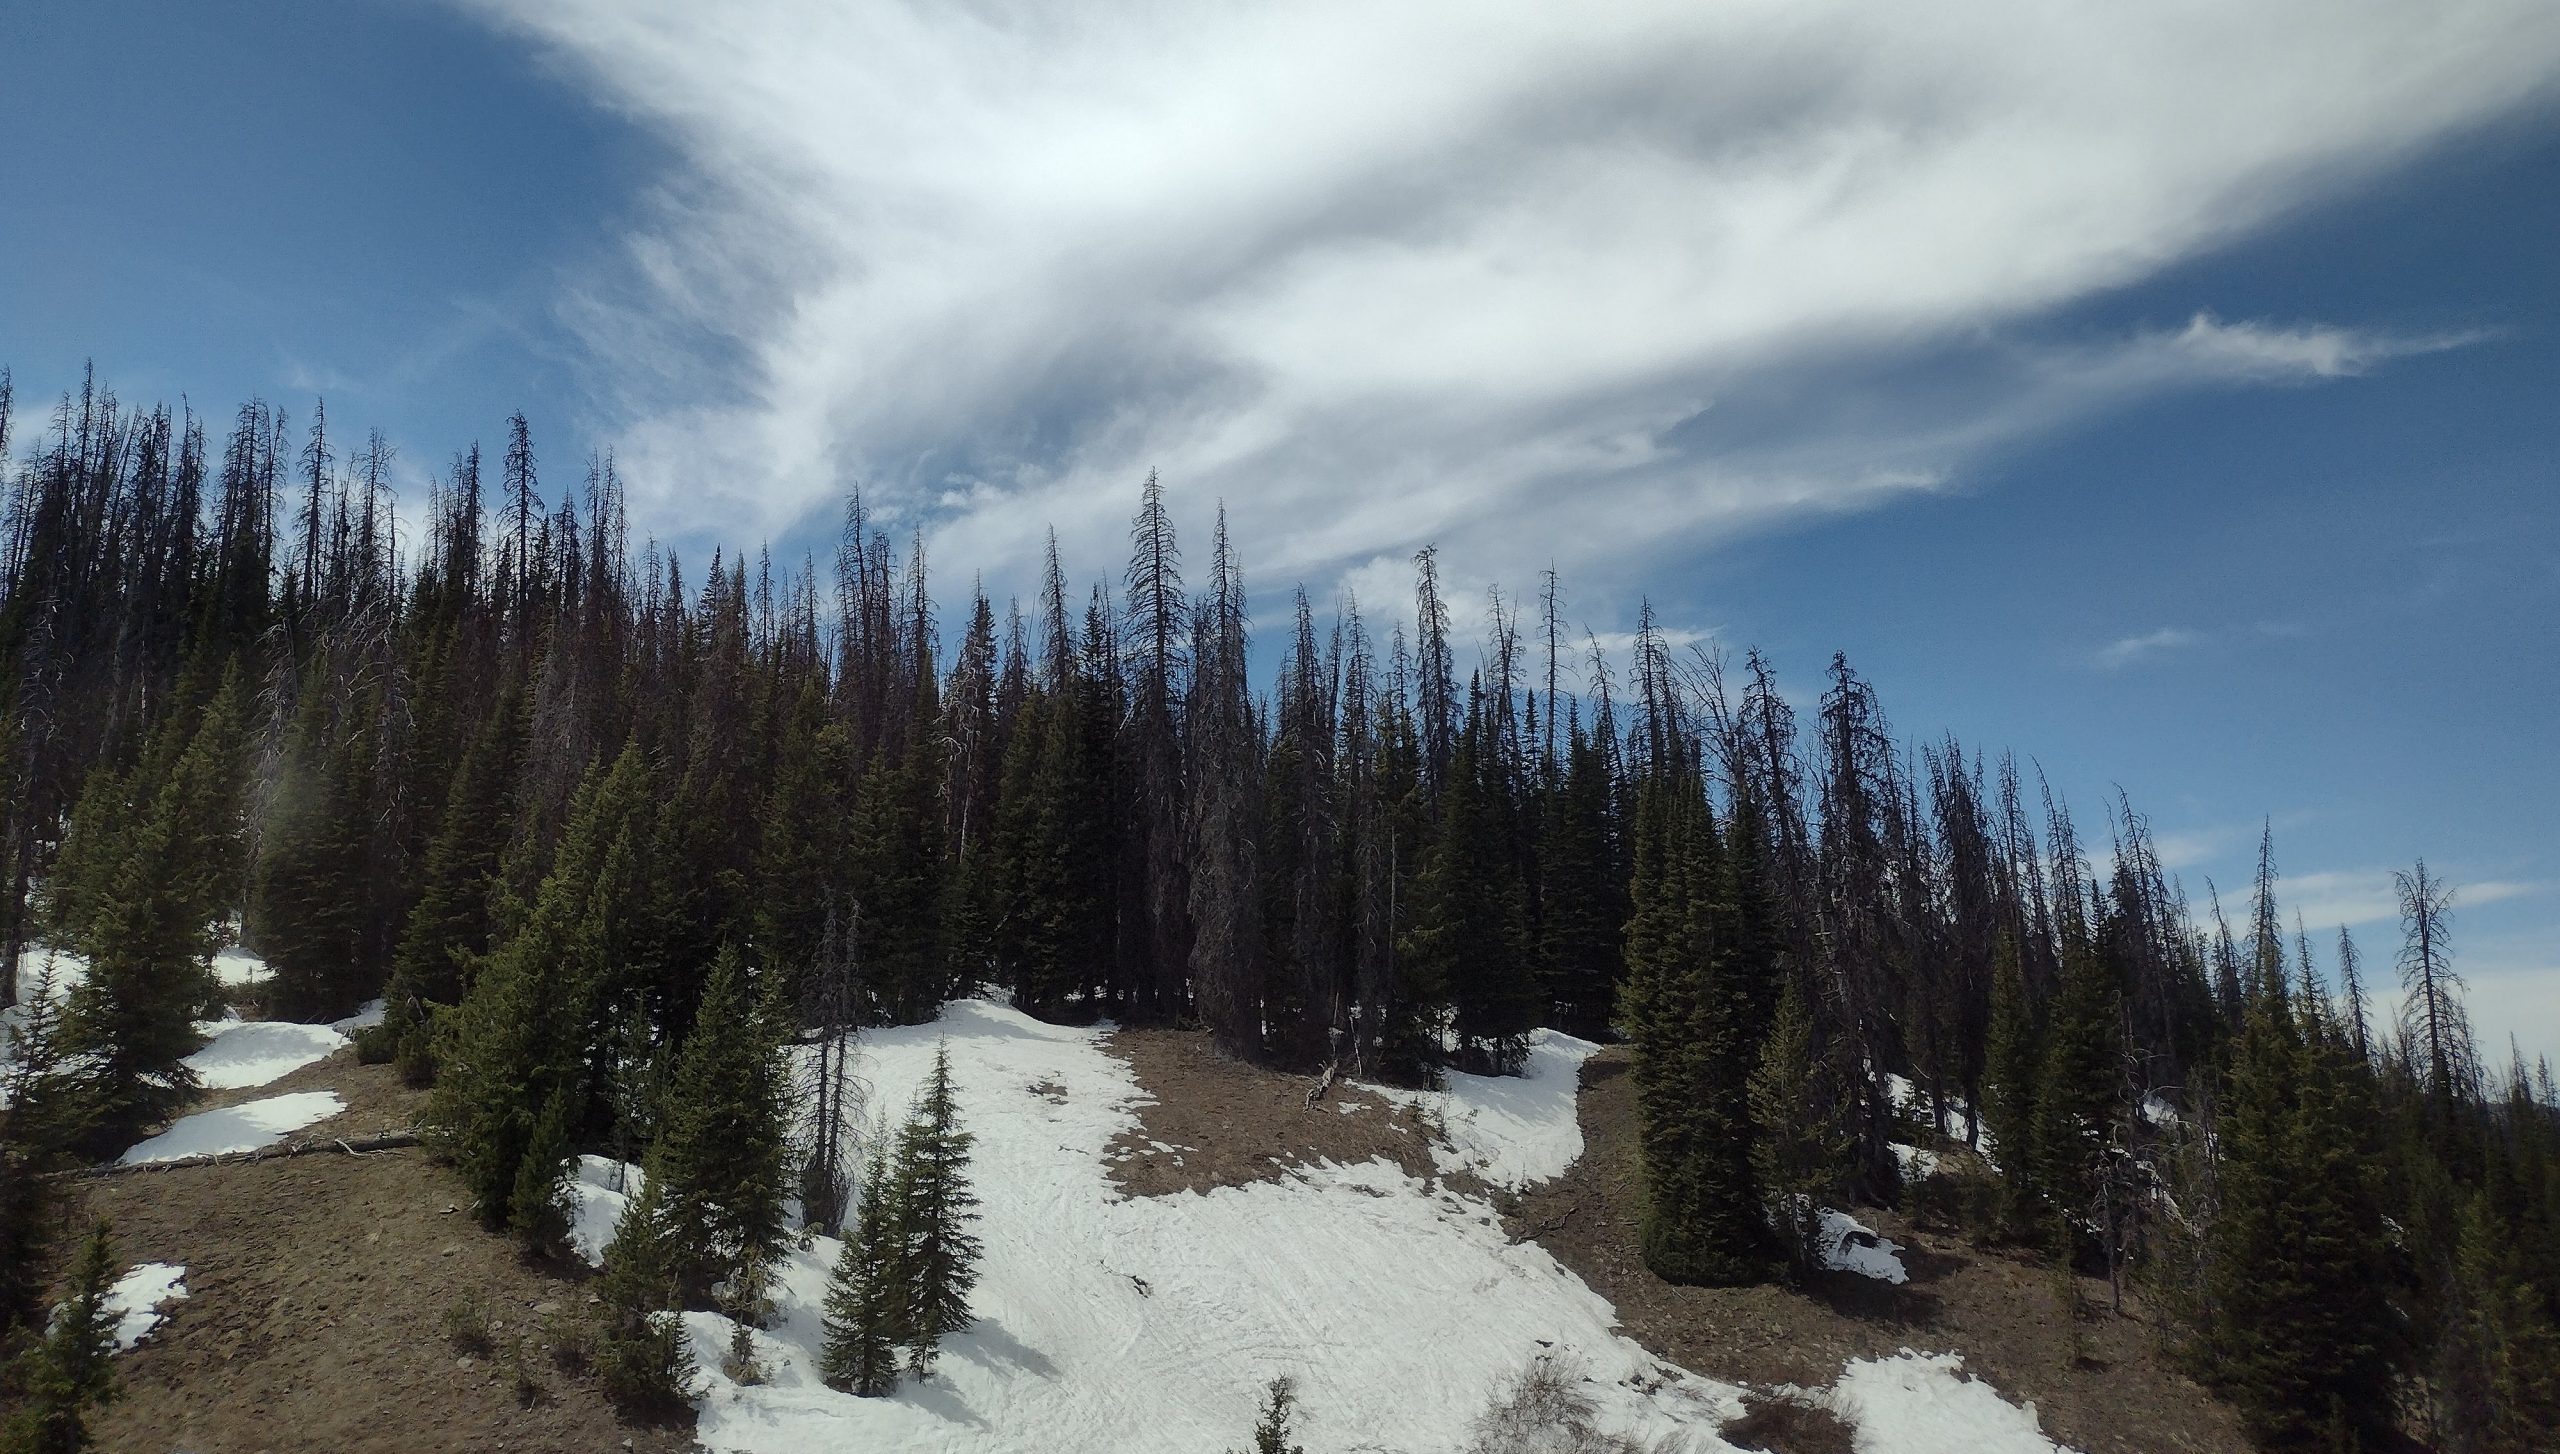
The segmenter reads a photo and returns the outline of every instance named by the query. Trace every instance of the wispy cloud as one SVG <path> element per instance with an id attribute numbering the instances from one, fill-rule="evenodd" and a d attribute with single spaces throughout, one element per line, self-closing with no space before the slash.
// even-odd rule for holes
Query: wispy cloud
<path id="1" fill-rule="evenodd" d="M 2106 669 L 2118 669 L 2139 661 L 2195 646 L 2204 639 L 2200 632 L 2180 627 L 2163 627 L 2153 631 L 2121 638 L 2102 647 L 2093 654 L 2095 664 Z"/>
<path id="2" fill-rule="evenodd" d="M 833 0 L 462 0 L 534 37 L 604 100 L 671 139 L 687 170 L 665 180 L 619 266 L 569 299 L 640 504 L 669 526 L 781 527 L 856 479 L 974 562 L 1020 553 L 1053 520 L 1071 552 L 1110 553 L 1136 477 L 1159 465 L 1180 499 L 1226 499 L 1266 578 L 1341 576 L 1439 537 L 1471 568 L 1521 580 L 1551 557 L 1568 568 L 1939 488 L 1990 447 L 2146 390 L 2341 378 L 2460 337 L 2394 338 L 2320 324 L 2217 320 L 2060 350 L 2018 343 L 2051 311 L 2214 247 L 2535 97 L 2560 63 L 2560 12 L 2535 0 L 2066 9 L 1984 0 L 1909 12 L 1858 4 L 1356 5 L 1347 0 L 1219 7 L 848 4 Z M 1969 358 L 1967 388 L 1919 388 L 1888 365 Z"/>
<path id="3" fill-rule="evenodd" d="M 2304 924 L 2329 933 L 2342 926 L 2351 928 L 2376 923 L 2396 922 L 2399 911 L 2394 879 L 2389 868 L 2321 871 L 2289 876 L 2279 882 L 2280 899 L 2288 919 L 2298 914 Z M 2545 892 L 2548 885 L 2516 880 L 2489 880 L 2458 885 L 2456 893 L 2457 910 Z"/>

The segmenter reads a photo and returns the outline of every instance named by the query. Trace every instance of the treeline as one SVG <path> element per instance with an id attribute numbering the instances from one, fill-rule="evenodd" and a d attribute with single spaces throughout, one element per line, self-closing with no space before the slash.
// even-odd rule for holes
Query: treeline
<path id="1" fill-rule="evenodd" d="M 2335 994 L 2280 921 L 2271 853 L 2241 930 L 2191 909 L 2129 803 L 2112 804 L 2096 844 L 2030 769 L 1952 741 L 1906 744 L 1845 658 L 1801 724 L 1766 660 L 1678 650 L 1644 617 L 1626 673 L 1567 632 L 1560 583 L 1487 603 L 1478 659 L 1462 673 L 1434 552 L 1418 554 L 1409 629 L 1294 595 L 1257 676 L 1242 564 L 1219 519 L 1203 565 L 1185 557 L 1157 481 L 1141 489 L 1124 571 L 1074 587 L 1051 544 L 1033 600 L 937 602 L 920 536 L 897 541 L 856 495 L 829 563 L 715 555 L 696 573 L 630 533 L 610 459 L 545 474 L 520 415 L 492 468 L 475 445 L 438 473 L 416 539 L 394 540 L 389 449 L 244 405 L 214 451 L 205 422 L 84 387 L 18 446 L 0 538 L 0 938 L 86 956 L 59 1038 L 97 1083 L 45 1154 L 111 1151 L 184 1099 L 191 1020 L 215 995 L 206 957 L 232 932 L 273 966 L 273 1012 L 318 1020 L 388 999 L 368 1049 L 426 1083 L 485 1219 L 540 1222 L 557 1167 L 577 1148 L 650 1148 L 723 964 L 743 1004 L 836 1067 L 859 1026 L 927 1020 L 950 995 L 992 986 L 1037 1016 L 1201 1025 L 1240 1059 L 1407 1082 L 1519 1069 L 1537 1025 L 1633 1042 L 1645 1125 L 1648 1263 L 1678 1281 L 1751 1281 L 1807 1264 L 1806 1219 L 1828 1199 L 1949 1206 L 1980 1230 L 2131 1281 L 2270 1444 L 2377 1443 L 2398 1426 L 2461 1448 L 2526 1448 L 2560 1422 L 2548 1347 L 2560 1292 L 2560 1158 L 2548 1073 L 2488 1075 L 2462 1027 L 2440 886 L 2422 880 L 2410 1022 L 2373 1026 L 2351 955 Z M 788 1149 L 813 1219 L 832 1227 L 859 1201 L 838 1153 L 843 1107 L 818 1095 L 814 1136 Z M 1996 1180 L 1905 1179 L 1906 1146 L 1946 1142 L 1996 1161 Z"/>

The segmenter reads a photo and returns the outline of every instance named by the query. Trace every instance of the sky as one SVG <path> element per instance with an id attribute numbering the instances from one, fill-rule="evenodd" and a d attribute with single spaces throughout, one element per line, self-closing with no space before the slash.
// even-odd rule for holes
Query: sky
<path id="1" fill-rule="evenodd" d="M 642 528 L 700 558 L 714 542 L 819 550 L 854 484 L 896 528 L 922 530 L 944 580 L 1026 590 L 1047 527 L 1079 578 L 1117 568 L 1138 483 L 1154 468 L 1197 552 L 1223 503 L 1266 622 L 1297 583 L 1390 617 L 1409 601 L 1412 552 L 1436 542 L 1462 626 L 1557 568 L 1575 626 L 1614 639 L 1647 601 L 1680 640 L 1765 650 L 1807 705 L 1834 650 L 1876 682 L 1899 733 L 2029 754 L 2090 821 L 2121 787 L 2194 897 L 2246 886 L 2261 824 L 2272 825 L 2287 901 L 2322 945 L 2348 924 L 2380 981 L 2396 940 L 2390 873 L 2419 857 L 2459 885 L 2457 946 L 2486 1050 L 2560 1056 L 2560 662 L 2560 11 L 2541 0 L 1882 6 L 1820 0 L 1648 4 L 884 4 L 807 0 L 357 0 L 287 7 L 128 2 L 0 9 L 0 364 L 14 369 L 25 427 L 90 363 L 129 401 L 185 400 L 219 419 L 251 395 L 391 438 L 410 490 L 522 407 L 553 480 L 612 449 Z"/>

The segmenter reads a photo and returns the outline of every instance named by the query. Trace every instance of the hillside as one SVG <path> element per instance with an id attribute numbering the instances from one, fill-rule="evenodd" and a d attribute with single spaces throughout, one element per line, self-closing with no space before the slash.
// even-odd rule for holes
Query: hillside
<path id="1" fill-rule="evenodd" d="M 1637 1270 L 1626 1203 L 1631 1146 L 1618 1052 L 1543 1032 L 1522 1078 L 1453 1077 L 1447 1092 L 1417 1093 L 1259 1071 L 1216 1056 L 1198 1032 L 1049 1026 L 989 1001 L 961 1000 L 931 1024 L 865 1033 L 856 1070 L 874 1112 L 904 1104 L 939 1044 L 948 1048 L 974 1148 L 987 1257 L 972 1330 L 950 1340 L 936 1376 L 885 1399 L 853 1399 L 818 1384 L 819 1307 L 837 1243 L 804 1236 L 781 1268 L 775 1313 L 753 1337 L 760 1382 L 723 1371 L 733 1325 L 716 1313 L 685 1314 L 699 1378 L 695 1437 L 711 1449 L 1203 1450 L 1242 1441 L 1263 1384 L 1284 1373 L 1298 1381 L 1308 1450 L 1457 1451 L 1497 1390 L 1543 1356 L 1588 1396 L 1606 1432 L 1712 1450 L 1753 1389 L 1803 1385 L 1873 1453 L 2045 1454 L 2053 1436 L 2093 1452 L 2240 1448 L 2200 1396 L 2153 1371 L 2140 1328 L 2097 1327 L 2089 1370 L 2056 1370 L 2035 1355 L 2051 1293 L 2036 1275 L 1898 1227 L 1907 1287 L 1841 1271 L 1806 1292 L 1670 1290 Z M 297 1032 L 236 1021 L 202 1054 L 244 1067 L 179 1123 L 180 1137 L 220 1150 L 204 1129 L 243 1109 L 331 1096 L 344 1108 L 272 1138 L 274 1147 L 330 1146 L 306 1156 L 154 1165 L 76 1180 L 89 1209 L 113 1220 L 125 1260 L 182 1267 L 185 1294 L 119 1363 L 128 1394 L 99 1424 L 104 1449 L 677 1449 L 685 1433 L 619 1422 L 586 1379 L 554 1359 L 587 1302 L 578 1265 L 530 1265 L 472 1224 L 453 1178 L 413 1147 L 351 1154 L 333 1148 L 412 1124 L 422 1098 L 342 1047 L 294 1067 L 307 1045 L 254 1065 L 243 1051 Z M 578 1242 L 592 1256 L 624 1203 L 610 1161 L 584 1159 Z M 1756 1442 L 1788 1454 L 1843 1448 L 1838 1425 L 1817 1418 Z M 476 1308 L 489 1345 L 457 1344 L 458 1308 Z"/>

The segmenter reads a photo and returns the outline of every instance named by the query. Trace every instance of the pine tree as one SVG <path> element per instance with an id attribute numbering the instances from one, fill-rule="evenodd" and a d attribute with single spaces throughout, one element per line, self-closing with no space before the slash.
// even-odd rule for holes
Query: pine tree
<path id="1" fill-rule="evenodd" d="M 900 1322 L 910 1368 L 920 1377 L 929 1376 L 942 1337 L 970 1327 L 969 1295 L 977 1280 L 981 1245 L 972 1230 L 978 1203 L 967 1182 L 968 1152 L 973 1138 L 959 1126 L 946 1046 L 938 1046 L 933 1072 L 898 1137 L 894 1198 L 900 1266 L 908 1297 Z"/>
<path id="2" fill-rule="evenodd" d="M 410 1084 L 423 1084 L 431 1072 L 429 1007 L 458 1005 L 466 988 L 465 971 L 489 951 L 493 926 L 492 903 L 506 840 L 525 733 L 521 694 L 510 681 L 455 771 L 439 825 L 424 862 L 424 882 L 401 939 L 386 997 L 382 1039 L 389 1042 Z"/>
<path id="3" fill-rule="evenodd" d="M 123 835 L 93 926 L 80 945 L 90 957 L 89 975 L 69 995 L 61 1034 L 65 1053 L 81 1062 L 95 1116 L 84 1146 L 108 1151 L 170 1114 L 195 1087 L 195 1073 L 183 1062 L 202 1042 L 193 1024 L 217 992 L 209 966 L 221 917 L 238 884 L 242 758 L 241 695 L 235 679 L 214 698 L 142 813 Z"/>
<path id="4" fill-rule="evenodd" d="M 261 838 L 262 848 L 251 905 L 251 929 L 273 973 L 267 988 L 271 1013 L 286 1019 L 328 1019 L 354 1009 L 352 973 L 361 957 L 366 841 L 363 807 L 368 787 L 357 773 L 361 752 L 342 750 L 339 736 L 356 734 L 333 723 L 332 682 L 315 672 L 305 685 Z"/>
<path id="5" fill-rule="evenodd" d="M 42 1276 L 58 1220 L 58 1185 L 46 1175 L 60 1168 L 84 1133 L 87 1110 L 60 1046 L 60 1013 L 52 962 L 48 954 L 6 1040 L 8 1058 L 0 1061 L 0 1348 L 8 1348 L 19 1328 L 30 1326 L 42 1308 Z"/>
<path id="6" fill-rule="evenodd" d="M 478 973 L 457 1011 L 440 1017 L 436 1059 L 441 1070 L 424 1114 L 432 1146 L 460 1172 L 483 1224 L 495 1230 L 511 1224 L 513 1199 L 539 1116 L 558 1094 L 580 1112 L 572 1134 L 585 1130 L 583 1112 L 596 1087 L 614 1005 L 625 1002 L 613 980 L 634 957 L 623 950 L 633 921 L 645 917 L 628 873 L 650 828 L 650 773 L 637 747 L 580 786 L 558 856 L 521 929 Z"/>
<path id="7" fill-rule="evenodd" d="M 896 1202 L 898 1188 L 888 1177 L 889 1156 L 875 1153 L 863 1180 L 854 1229 L 844 1242 L 834 1267 L 824 1305 L 825 1342 L 821 1362 L 822 1378 L 832 1387 L 864 1397 L 883 1396 L 893 1391 L 898 1373 L 898 1350 L 908 1337 L 905 1321 L 912 1300 L 900 1229 L 904 1211 Z"/>
<path id="8" fill-rule="evenodd" d="M 1731 886 L 1708 805 L 1695 775 L 1673 759 L 1648 786 L 1640 816 L 1636 914 L 1629 927 L 1628 1027 L 1635 1050 L 1638 1108 L 1648 1194 L 1641 1239 L 1646 1265 L 1668 1281 L 1724 1286 L 1762 1280 L 1774 1267 L 1768 1202 L 1754 1172 L 1750 1076 L 1758 1067 L 1767 1025 L 1753 1025 L 1754 979 L 1732 956 L 1730 917 L 1721 911 Z"/>
<path id="9" fill-rule="evenodd" d="M 1837 1109 L 1845 1101 L 1815 1051 L 1812 1017 L 1799 986 L 1791 982 L 1786 988 L 1774 1023 L 1748 1086 L 1757 1135 L 1751 1146 L 1752 1167 L 1760 1189 L 1770 1198 L 1779 1246 L 1799 1276 L 1817 1269 L 1821 1210 L 1845 1195 L 1845 1173 L 1854 1152 L 1854 1138 L 1839 1121 Z"/>
<path id="10" fill-rule="evenodd" d="M 2048 1021 L 2034 1099 L 2029 1149 L 2034 1178 L 2066 1223 L 2087 1216 L 2094 1205 L 2115 1108 L 2113 1092 L 2118 1076 L 2120 1037 L 2113 979 L 2104 964 L 2089 950 L 2066 950 L 2061 987 Z M 2070 1247 L 2054 1249 L 2068 1258 Z"/>
<path id="11" fill-rule="evenodd" d="M 660 1419 L 681 1413 L 695 1372 L 678 1307 L 680 1302 L 669 1252 L 669 1228 L 655 1186 L 648 1186 L 628 1204 L 605 1251 L 596 1291 L 598 1305 L 595 1365 L 605 1393 L 624 1413 Z"/>
<path id="12" fill-rule="evenodd" d="M 2043 1222 L 2043 1184 L 2036 1147 L 2037 1097 L 2044 1057 L 2026 996 L 2016 937 L 2004 932 L 1996 948 L 1981 1120 L 2002 1173 L 2002 1225 L 2013 1235 Z"/>
<path id="13" fill-rule="evenodd" d="M 707 1296 L 718 1282 L 736 1279 L 751 1263 L 768 1261 L 780 1252 L 785 1236 L 784 1203 L 789 1190 L 787 1123 L 790 1082 L 780 1007 L 751 981 L 742 953 L 726 947 L 713 963 L 692 1034 L 684 1041 L 662 1129 L 648 1160 L 648 1181 L 662 1201 L 671 1238 L 670 1269 L 687 1298 Z"/>
<path id="14" fill-rule="evenodd" d="M 1304 1454 L 1304 1447 L 1290 1442 L 1297 1409 L 1296 1385 L 1293 1378 L 1283 1375 L 1273 1379 L 1267 1386 L 1255 1429 L 1252 1454 Z"/>
<path id="15" fill-rule="evenodd" d="M 119 1313 L 108 1301 L 119 1274 L 109 1227 L 102 1220 L 93 1227 L 70 1273 L 70 1297 L 57 1313 L 47 1334 L 10 1369 L 8 1381 L 17 1385 L 24 1402 L 5 1427 L 5 1448 L 13 1454 L 74 1454 L 90 1445 L 89 1413 L 119 1397 L 119 1384 L 112 1364 Z"/>

